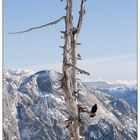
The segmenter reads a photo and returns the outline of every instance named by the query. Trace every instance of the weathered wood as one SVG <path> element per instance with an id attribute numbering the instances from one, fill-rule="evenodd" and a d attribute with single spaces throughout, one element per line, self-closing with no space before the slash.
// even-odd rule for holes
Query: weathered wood
<path id="1" fill-rule="evenodd" d="M 90 73 L 85 71 L 86 70 L 83 70 L 79 68 L 78 68 L 75 66 L 69 63 L 67 63 L 67 65 L 72 67 L 79 71 L 81 74 L 85 74 L 90 75 Z"/>
<path id="2" fill-rule="evenodd" d="M 84 8 L 84 0 L 81 0 L 80 10 L 79 19 L 77 24 L 77 28 L 73 27 L 73 23 L 72 6 L 72 1 L 74 0 L 67 0 L 66 10 L 65 25 L 65 32 L 63 32 L 64 34 L 65 41 L 63 51 L 64 55 L 63 56 L 63 77 L 62 82 L 65 100 L 70 117 L 72 120 L 68 127 L 69 131 L 69 136 L 71 140 L 79 140 L 79 125 L 80 127 L 79 118 L 79 113 L 77 105 L 77 101 L 75 99 L 73 95 L 74 95 L 75 91 L 77 91 L 76 72 L 77 70 L 81 72 L 80 73 L 88 74 L 89 76 L 89 73 L 76 67 L 77 63 L 77 52 L 76 54 L 77 38 L 79 33 L 82 25 L 83 18 L 84 12 L 83 14 Z"/>
<path id="3" fill-rule="evenodd" d="M 78 118 L 78 114 L 77 103 L 74 98 L 73 95 L 75 88 L 75 86 L 73 82 L 73 68 L 68 66 L 67 63 L 72 63 L 73 57 L 74 57 L 75 60 L 75 56 L 73 56 L 72 50 L 72 48 L 75 43 L 73 44 L 73 32 L 72 13 L 72 0 L 67 0 L 66 12 L 65 25 L 65 40 L 64 49 L 63 66 L 63 88 L 65 100 L 69 114 L 72 119 L 72 123 L 70 124 L 69 125 L 69 136 L 71 140 L 79 140 L 79 128 L 78 130 L 79 125 Z"/>
<path id="4" fill-rule="evenodd" d="M 63 16 L 58 19 L 54 21 L 43 25 L 30 28 L 29 29 L 17 32 L 12 32 L 8 34 L 19 34 L 29 32 L 33 30 L 42 28 L 46 27 L 50 25 L 56 24 L 62 20 L 65 19 L 65 16 Z"/>
<path id="5" fill-rule="evenodd" d="M 82 26 L 83 18 L 83 17 L 85 13 L 85 5 L 84 4 L 85 0 L 81 0 L 81 2 L 79 14 L 79 18 L 77 26 L 77 30 L 78 29 L 77 33 L 78 35 L 80 31 Z"/>

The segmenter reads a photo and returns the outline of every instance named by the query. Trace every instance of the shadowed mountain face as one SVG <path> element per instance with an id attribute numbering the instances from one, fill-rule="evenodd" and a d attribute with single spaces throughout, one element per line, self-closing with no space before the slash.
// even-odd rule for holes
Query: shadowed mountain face
<path id="1" fill-rule="evenodd" d="M 42 71 L 35 73 L 28 71 L 10 71 L 3 71 L 3 139 L 6 140 L 69 140 L 68 131 L 66 127 L 64 121 L 68 118 L 68 114 L 63 95 L 64 94 L 62 90 L 57 90 L 60 85 L 61 74 L 54 71 Z M 79 104 L 85 107 L 90 111 L 92 106 L 96 103 L 98 107 L 97 112 L 95 117 L 91 118 L 86 114 L 81 114 L 81 119 L 85 120 L 86 124 L 85 124 L 87 132 L 86 136 L 86 140 L 137 140 L 136 112 L 124 101 L 120 99 L 115 98 L 102 92 L 96 91 L 92 89 L 87 88 L 86 86 L 79 82 L 78 87 L 80 91 L 78 95 L 78 100 Z"/>

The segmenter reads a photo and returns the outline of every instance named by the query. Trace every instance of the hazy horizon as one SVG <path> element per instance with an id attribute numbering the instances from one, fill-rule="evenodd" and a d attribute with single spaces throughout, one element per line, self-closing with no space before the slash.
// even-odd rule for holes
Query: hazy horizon
<path id="1" fill-rule="evenodd" d="M 103 58 L 89 59 L 84 60 L 79 63 L 78 67 L 79 67 L 89 72 L 90 74 L 90 76 L 82 75 L 78 74 L 77 77 L 82 79 L 83 81 L 84 79 L 87 81 L 101 80 L 106 81 L 115 81 L 119 80 L 126 81 L 133 81 L 133 80 L 137 81 L 137 57 L 136 57 L 132 55 L 128 55 L 126 56 L 115 56 Z M 31 66 L 22 67 L 12 68 L 7 68 L 5 69 L 22 70 L 31 70 L 36 72 L 42 70 L 46 69 L 49 70 L 53 70 L 58 72 L 62 72 L 62 63 L 58 63 L 56 64 L 37 65 Z M 117 79 L 116 76 L 119 77 L 121 77 L 121 79 Z"/>

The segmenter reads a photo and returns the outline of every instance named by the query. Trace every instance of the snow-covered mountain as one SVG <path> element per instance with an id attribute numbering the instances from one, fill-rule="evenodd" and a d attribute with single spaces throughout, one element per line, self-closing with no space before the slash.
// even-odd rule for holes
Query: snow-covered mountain
<path id="1" fill-rule="evenodd" d="M 108 94 L 114 97 L 123 99 L 124 100 L 136 110 L 137 110 L 137 86 L 136 81 L 117 81 L 110 83 L 112 82 L 100 81 L 96 81 L 92 82 L 84 82 L 83 84 L 87 87 L 91 89 L 100 91 Z"/>
<path id="2" fill-rule="evenodd" d="M 63 95 L 63 91 L 57 89 L 60 85 L 61 74 L 54 71 L 43 70 L 36 73 L 29 71 L 21 71 L 4 70 L 3 73 L 3 139 L 6 140 L 69 140 L 68 136 L 68 132 L 64 122 L 68 118 L 68 114 Z M 86 140 L 137 140 L 137 125 L 136 121 L 137 115 L 135 111 L 123 100 L 114 98 L 102 92 L 87 88 L 86 86 L 79 82 L 77 87 L 81 90 L 78 95 L 78 103 L 90 110 L 92 106 L 96 103 L 98 107 L 97 113 L 95 117 L 91 118 L 86 114 L 81 114 L 81 119 L 86 121 L 86 127 L 87 131 Z"/>

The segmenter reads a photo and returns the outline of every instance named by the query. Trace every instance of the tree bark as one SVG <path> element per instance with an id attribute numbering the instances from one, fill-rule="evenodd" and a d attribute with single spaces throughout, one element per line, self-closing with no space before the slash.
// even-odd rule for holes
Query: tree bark
<path id="1" fill-rule="evenodd" d="M 66 104 L 69 113 L 69 117 L 71 120 L 71 124 L 70 122 L 68 127 L 69 131 L 69 136 L 71 140 L 79 140 L 79 117 L 77 105 L 77 102 L 74 96 L 73 96 L 76 91 L 77 91 L 76 72 L 76 71 L 78 68 L 76 67 L 77 63 L 77 54 L 76 52 L 77 38 L 81 28 L 84 12 L 83 13 L 84 7 L 84 0 L 81 0 L 81 4 L 80 8 L 79 17 L 77 25 L 77 28 L 73 27 L 73 23 L 72 6 L 72 0 L 67 0 L 66 10 L 65 23 L 65 30 L 64 35 L 65 41 L 63 49 L 64 50 L 63 61 L 63 77 L 62 82 L 65 100 Z"/>
<path id="2" fill-rule="evenodd" d="M 72 0 L 67 0 L 66 10 L 65 25 L 65 41 L 64 48 L 63 65 L 63 88 L 65 100 L 70 117 L 72 121 L 68 128 L 69 130 L 70 139 L 73 140 L 79 140 L 79 131 L 78 127 L 79 125 L 78 118 L 78 114 L 77 103 L 74 97 L 73 98 L 73 94 L 75 90 L 75 82 L 76 84 L 75 77 L 75 69 L 67 64 L 69 63 L 75 65 L 75 46 L 73 30 L 72 15 Z"/>

